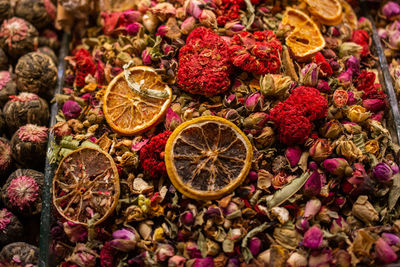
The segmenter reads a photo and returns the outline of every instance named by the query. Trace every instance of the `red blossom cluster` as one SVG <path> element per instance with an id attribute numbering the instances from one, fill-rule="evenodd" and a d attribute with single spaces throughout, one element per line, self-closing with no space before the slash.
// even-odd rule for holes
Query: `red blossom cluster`
<path id="1" fill-rule="evenodd" d="M 385 108 L 386 104 L 386 94 L 382 90 L 380 84 L 375 84 L 374 82 L 376 77 L 375 73 L 366 71 L 362 71 L 360 75 L 356 81 L 356 86 L 357 90 L 364 92 L 362 96 L 363 102 L 363 106 L 369 110 L 375 112 L 379 111 Z"/>
<path id="2" fill-rule="evenodd" d="M 216 10 L 217 18 L 217 22 L 219 26 L 224 26 L 227 22 L 237 20 L 240 18 L 239 10 L 245 6 L 245 4 L 243 0 L 222 0 L 218 6 Z"/>
<path id="3" fill-rule="evenodd" d="M 358 30 L 353 31 L 352 38 L 352 42 L 353 42 L 363 47 L 361 54 L 361 57 L 367 57 L 370 53 L 369 46 L 371 42 L 371 40 L 368 33 L 365 31 L 360 29 Z"/>
<path id="4" fill-rule="evenodd" d="M 76 64 L 76 72 L 75 85 L 79 87 L 81 87 L 85 86 L 85 77 L 89 74 L 94 75 L 96 71 L 96 66 L 88 50 L 81 48 L 83 49 L 79 49 L 75 54 L 74 57 Z"/>
<path id="5" fill-rule="evenodd" d="M 280 53 L 282 50 L 282 46 L 273 31 L 257 31 L 252 34 L 246 31 L 237 34 L 232 38 L 230 47 L 229 48 L 232 64 L 246 71 L 255 73 L 260 75 L 268 73 L 278 73 L 281 64 L 280 57 Z"/>
<path id="6" fill-rule="evenodd" d="M 170 131 L 165 131 L 157 135 L 152 138 L 149 143 L 142 147 L 140 151 L 140 159 L 141 165 L 144 171 L 152 178 L 158 178 L 162 176 L 166 175 L 166 169 L 164 161 L 164 152 L 166 143 L 171 133 Z"/>
<path id="7" fill-rule="evenodd" d="M 270 118 L 275 124 L 279 131 L 280 140 L 286 145 L 300 144 L 304 143 L 310 134 L 312 129 L 312 121 L 323 118 L 327 115 L 328 105 L 327 100 L 321 95 L 317 89 L 310 87 L 300 86 L 293 90 L 292 94 L 284 101 L 275 106 L 270 112 Z"/>
<path id="8" fill-rule="evenodd" d="M 228 47 L 225 41 L 217 34 L 210 29 L 203 27 L 198 27 L 190 33 L 186 41 L 186 45 L 181 48 L 179 52 L 179 66 L 177 74 L 177 82 L 182 89 L 191 93 L 211 96 L 226 91 L 229 87 L 231 82 L 229 77 L 232 71 L 232 66 L 229 57 Z"/>
<path id="9" fill-rule="evenodd" d="M 330 65 L 326 60 L 324 56 L 323 56 L 321 52 L 317 52 L 314 57 L 314 62 L 320 67 L 319 72 L 322 77 L 328 77 L 332 75 L 333 73 L 332 67 Z"/>

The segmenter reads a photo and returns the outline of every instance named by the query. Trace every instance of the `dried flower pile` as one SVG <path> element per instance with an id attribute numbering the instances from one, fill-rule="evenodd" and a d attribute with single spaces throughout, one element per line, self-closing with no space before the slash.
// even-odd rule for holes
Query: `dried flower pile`
<path id="1" fill-rule="evenodd" d="M 49 159 L 57 165 L 64 156 L 68 164 L 61 163 L 54 184 L 55 221 L 51 229 L 52 251 L 60 266 L 325 266 L 380 265 L 397 261 L 400 242 L 399 197 L 400 175 L 397 163 L 399 147 L 392 139 L 389 129 L 387 96 L 379 83 L 377 65 L 371 40 L 371 30 L 365 17 L 354 23 L 355 14 L 347 4 L 342 15 L 341 1 L 328 1 L 337 6 L 338 14 L 330 18 L 311 1 L 293 7 L 290 12 L 270 1 L 213 1 L 191 0 L 183 4 L 179 2 L 141 2 L 133 5 L 133 9 L 99 14 L 98 24 L 88 28 L 86 38 L 75 40 L 66 75 L 64 93 L 55 97 L 60 107 L 57 124 L 51 128 L 56 137 Z M 171 89 L 172 97 L 164 118 L 153 122 L 141 132 L 120 132 L 114 122 L 147 122 L 145 117 L 125 117 L 133 102 L 146 100 L 150 107 L 162 99 L 146 82 L 153 75 L 141 68 L 136 80 L 120 83 L 119 91 L 109 89 L 117 79 L 131 79 L 127 72 L 130 67 L 146 65 L 155 71 Z M 250 170 L 243 181 L 229 194 L 214 200 L 185 192 L 171 174 L 171 161 L 173 157 L 182 159 L 175 162 L 182 179 L 194 188 L 224 188 L 226 182 L 215 172 L 235 173 L 238 164 L 248 163 Z M 118 169 L 119 191 L 107 181 L 118 176 L 100 168 L 91 176 L 95 165 L 109 165 L 108 161 L 99 157 L 98 162 L 82 154 L 76 164 L 69 158 L 88 146 L 109 153 Z M 220 117 L 232 122 L 250 142 L 253 156 L 251 162 L 246 162 L 240 142 L 232 139 L 233 133 L 216 124 Z M 302 39 L 301 22 L 305 22 L 307 30 L 316 34 Z M 312 10 L 320 19 L 321 28 L 305 14 Z M 109 201 L 119 193 L 119 198 L 114 210 Z M 309 51 L 314 46 L 303 43 L 315 37 L 315 51 Z M 292 56 L 293 48 L 298 48 L 299 56 Z M 200 183 L 197 177 L 203 177 L 209 184 Z M 112 125 L 109 114 L 115 118 Z M 132 92 L 131 103 L 127 96 Z"/>

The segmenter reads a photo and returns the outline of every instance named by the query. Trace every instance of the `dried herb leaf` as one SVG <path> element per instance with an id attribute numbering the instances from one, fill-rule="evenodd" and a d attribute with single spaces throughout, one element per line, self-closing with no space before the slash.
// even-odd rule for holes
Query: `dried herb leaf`
<path id="1" fill-rule="evenodd" d="M 299 190 L 301 189 L 311 174 L 309 172 L 305 172 L 299 177 L 295 179 L 284 187 L 278 191 L 271 195 L 266 198 L 267 205 L 269 209 L 274 208 L 272 207 L 278 206 L 284 202 L 292 196 Z"/>
<path id="2" fill-rule="evenodd" d="M 261 225 L 252 229 L 252 230 L 247 233 L 247 234 L 243 239 L 241 244 L 242 250 L 243 255 L 246 262 L 248 264 L 253 257 L 253 256 L 248 247 L 247 246 L 248 240 L 252 239 L 251 238 L 264 231 L 272 225 L 268 222 L 266 222 Z"/>
<path id="3" fill-rule="evenodd" d="M 388 205 L 389 211 L 391 211 L 395 206 L 400 196 L 400 173 L 397 173 L 392 177 L 393 181 L 393 185 L 390 190 L 389 194 Z"/>
<path id="4" fill-rule="evenodd" d="M 198 242 L 197 240 L 197 245 L 198 247 L 201 252 L 203 258 L 205 258 L 207 255 L 207 242 L 204 236 L 201 232 L 201 229 L 199 232 Z"/>

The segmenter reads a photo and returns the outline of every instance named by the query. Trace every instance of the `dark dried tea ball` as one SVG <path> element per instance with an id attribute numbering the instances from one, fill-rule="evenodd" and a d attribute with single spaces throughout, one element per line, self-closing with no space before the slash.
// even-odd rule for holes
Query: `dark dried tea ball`
<path id="1" fill-rule="evenodd" d="M 40 214 L 41 210 L 42 202 L 42 193 L 43 181 L 44 177 L 42 173 L 31 169 L 18 169 L 10 175 L 2 189 L 2 199 L 5 207 L 15 213 L 15 214 L 27 217 L 35 215 Z"/>
<path id="2" fill-rule="evenodd" d="M 38 52 L 42 53 L 50 57 L 55 65 L 57 65 L 58 62 L 57 57 L 54 51 L 50 47 L 46 46 L 43 46 L 38 48 Z"/>
<path id="3" fill-rule="evenodd" d="M 8 100 L 9 102 L 9 97 L 17 94 L 16 84 L 13 78 L 11 73 L 7 71 L 0 71 L 0 106 L 1 108 L 5 105 Z"/>
<path id="4" fill-rule="evenodd" d="M 0 137 L 0 183 L 3 184 L 7 178 L 10 173 L 12 169 L 13 164 L 11 163 L 13 162 L 12 157 L 12 150 L 10 142 L 7 139 Z"/>
<path id="5" fill-rule="evenodd" d="M 50 57 L 42 53 L 38 52 L 31 52 L 19 58 L 16 68 L 15 72 L 17 77 L 17 87 L 20 92 L 28 92 L 38 94 L 41 96 L 51 96 L 56 84 L 57 74 L 57 69 L 54 63 Z"/>
<path id="6" fill-rule="evenodd" d="M 10 0 L 0 0 L 0 22 L 1 22 L 6 19 L 9 18 L 11 11 L 11 7 Z"/>
<path id="7" fill-rule="evenodd" d="M 19 220 L 15 215 L 5 208 L 1 209 L 0 210 L 0 245 L 3 246 L 10 243 L 15 242 L 22 239 L 23 233 L 23 226 Z"/>
<path id="8" fill-rule="evenodd" d="M 16 162 L 18 167 L 30 168 L 42 170 L 43 169 L 46 155 L 46 151 L 48 139 L 48 129 L 45 127 L 32 124 L 28 124 L 19 128 L 14 134 L 11 140 L 12 154 L 13 157 Z"/>
<path id="9" fill-rule="evenodd" d="M 9 56 L 16 59 L 23 55 L 36 49 L 38 36 L 38 32 L 34 26 L 30 23 L 20 18 L 14 17 L 8 20 L 4 20 L 2 25 L 0 28 L 0 44 L 1 46 Z"/>
<path id="10" fill-rule="evenodd" d="M 16 96 L 11 96 L 11 100 L 7 102 L 3 109 L 4 118 L 6 122 L 8 129 L 10 133 L 14 133 L 18 128 L 26 124 L 34 124 L 38 125 L 43 126 L 48 124 L 49 116 L 49 110 L 48 105 L 46 101 L 35 94 L 29 93 L 21 93 Z"/>
<path id="11" fill-rule="evenodd" d="M 38 247 L 29 244 L 24 242 L 15 242 L 4 246 L 0 253 L 0 262 L 5 265 L 1 266 L 38 266 L 38 259 L 39 251 Z"/>
<path id="12" fill-rule="evenodd" d="M 28 21 L 34 25 L 39 29 L 43 28 L 49 24 L 55 18 L 56 14 L 56 8 L 51 1 L 39 0 L 17 0 L 15 7 L 15 16 L 22 18 Z"/>
<path id="13" fill-rule="evenodd" d="M 0 46 L 0 70 L 7 70 L 9 69 L 9 65 L 8 58 L 6 54 L 2 48 Z"/>

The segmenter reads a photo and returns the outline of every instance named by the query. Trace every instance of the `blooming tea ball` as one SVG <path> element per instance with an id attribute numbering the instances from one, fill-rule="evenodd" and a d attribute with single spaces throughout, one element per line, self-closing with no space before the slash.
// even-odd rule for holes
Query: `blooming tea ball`
<path id="1" fill-rule="evenodd" d="M 26 20 L 34 25 L 39 29 L 43 28 L 48 25 L 51 21 L 55 19 L 56 13 L 56 9 L 53 3 L 49 0 L 18 0 L 15 5 L 15 15 Z"/>
<path id="2" fill-rule="evenodd" d="M 38 264 L 39 249 L 35 246 L 24 242 L 15 242 L 3 247 L 0 253 L 0 261 L 6 266 L 37 266 Z"/>
<path id="3" fill-rule="evenodd" d="M 0 245 L 3 246 L 5 245 L 22 239 L 23 233 L 23 226 L 19 220 L 15 215 L 5 208 L 1 208 L 3 209 L 0 209 Z"/>
<path id="4" fill-rule="evenodd" d="M 32 52 L 20 57 L 16 66 L 15 72 L 17 76 L 17 87 L 20 92 L 26 92 L 38 94 L 44 97 L 51 96 L 55 86 L 56 86 L 57 74 L 57 69 L 52 59 L 48 55 L 38 52 Z"/>
<path id="5" fill-rule="evenodd" d="M 15 81 L 14 81 L 11 73 L 7 71 L 0 71 L 0 107 L 3 107 L 7 101 L 8 101 L 10 96 L 15 95 L 16 95 L 17 92 L 16 85 Z"/>
<path id="6" fill-rule="evenodd" d="M 45 127 L 32 124 L 28 124 L 19 128 L 14 134 L 11 140 L 12 155 L 19 166 L 28 168 L 39 169 L 43 169 L 46 156 L 46 151 L 48 139 L 48 129 Z"/>
<path id="7" fill-rule="evenodd" d="M 38 36 L 38 32 L 34 26 L 30 23 L 23 19 L 16 17 L 12 18 L 4 21 L 0 28 L 0 44 L 1 46 L 9 56 L 15 59 L 23 55 L 36 49 L 36 44 Z"/>
<path id="8" fill-rule="evenodd" d="M 43 181 L 44 177 L 43 173 L 30 169 L 18 169 L 10 175 L 6 182 L 2 188 L 2 197 L 3 203 L 8 210 L 10 210 L 16 214 L 22 216 L 27 217 L 35 215 L 40 214 L 41 210 L 42 202 L 42 195 Z"/>
<path id="9" fill-rule="evenodd" d="M 11 134 L 15 132 L 18 128 L 28 123 L 32 124 L 36 124 L 40 126 L 47 125 L 49 118 L 49 109 L 48 105 L 46 101 L 35 94 L 29 93 L 20 93 L 19 95 L 9 97 L 11 98 L 5 105 L 3 109 L 4 118 L 6 122 L 8 129 Z"/>
<path id="10" fill-rule="evenodd" d="M 43 46 L 39 47 L 37 51 L 50 57 L 55 65 L 57 65 L 58 59 L 57 61 L 57 57 L 54 51 L 50 47 L 46 46 Z"/>

